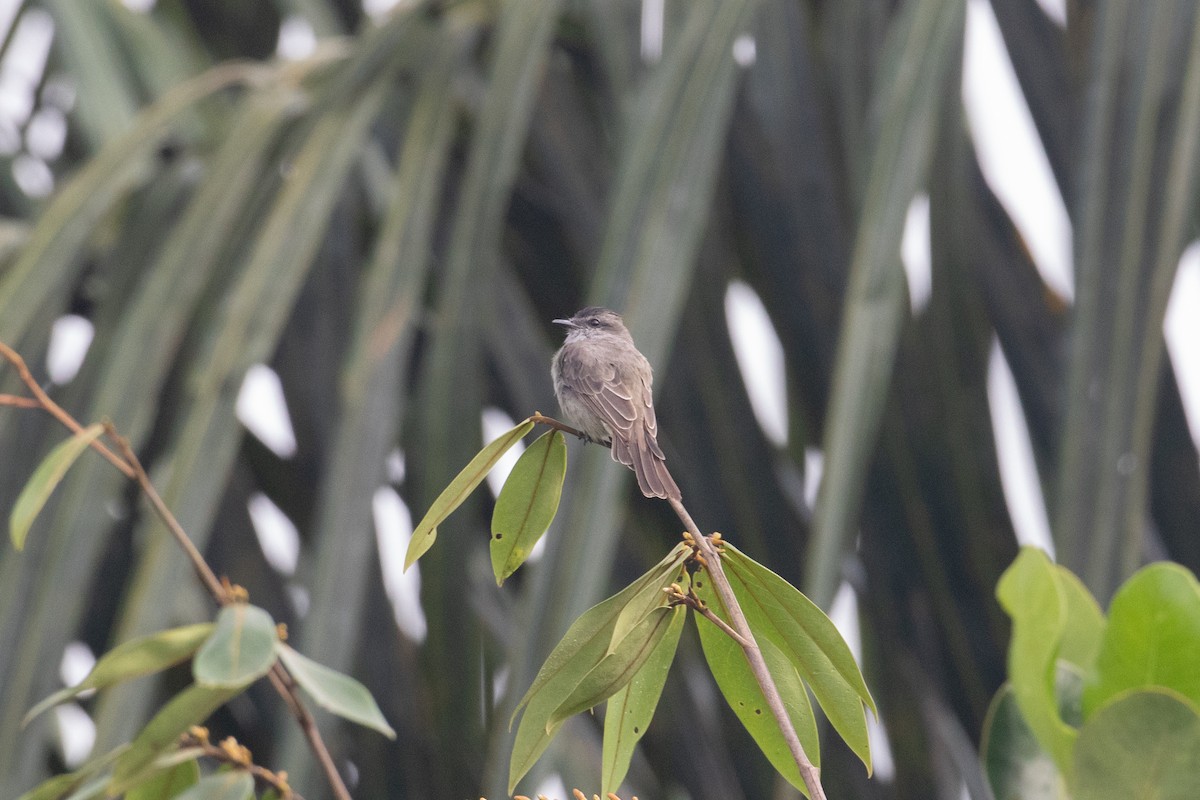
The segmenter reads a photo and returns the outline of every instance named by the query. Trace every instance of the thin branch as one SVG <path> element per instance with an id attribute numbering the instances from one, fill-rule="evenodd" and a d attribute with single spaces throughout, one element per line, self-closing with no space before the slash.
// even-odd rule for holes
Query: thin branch
<path id="1" fill-rule="evenodd" d="M 696 596 L 693 590 L 689 589 L 688 593 L 684 594 L 677 584 L 672 584 L 671 588 L 666 590 L 672 604 L 679 604 L 687 606 L 703 616 L 710 621 L 727 635 L 744 648 L 749 642 L 731 627 Z"/>
<path id="2" fill-rule="evenodd" d="M 228 737 L 218 745 L 211 742 L 207 728 L 196 726 L 181 736 L 182 747 L 199 749 L 201 754 L 222 764 L 245 770 L 261 783 L 271 786 L 286 800 L 305 800 L 288 784 L 286 772 L 274 772 L 253 762 L 249 750 L 240 744 L 232 737 Z"/>
<path id="3" fill-rule="evenodd" d="M 30 391 L 38 407 L 49 413 L 75 434 L 79 434 L 85 429 L 73 417 L 50 398 L 33 377 L 23 358 L 6 344 L 0 341 L 0 355 L 13 365 L 22 381 Z M 91 446 L 99 452 L 127 477 L 133 479 L 134 475 L 132 468 L 117 456 L 99 440 L 94 440 Z M 23 407 L 31 407 L 23 403 L 11 403 Z"/>
<path id="4" fill-rule="evenodd" d="M 149 500 L 156 513 L 188 557 L 201 581 L 220 607 L 231 601 L 229 590 L 217 577 L 160 496 L 127 440 L 120 436 L 112 424 L 105 422 L 106 433 L 123 453 L 123 460 L 97 439 L 91 445 L 121 472 L 136 483 Z M 277 662 L 268 674 L 270 681 L 294 716 L 322 768 L 336 800 L 353 800 L 335 765 L 311 714 L 301 700 L 296 683 L 283 665 Z M 39 408 L 49 413 L 75 434 L 82 432 L 84 427 L 49 397 L 33 377 L 23 358 L 4 343 L 0 341 L 0 355 L 15 367 L 20 378 L 32 394 L 33 399 L 0 394 L 0 404 L 23 408 Z"/>
<path id="5" fill-rule="evenodd" d="M 594 439 L 582 431 L 565 424 L 553 418 L 543 415 L 539 412 L 536 412 L 527 419 L 538 424 L 543 424 L 554 429 L 581 439 L 586 442 L 599 445 L 610 449 L 612 445 L 610 441 L 602 441 Z"/>
<path id="6" fill-rule="evenodd" d="M 808 758 L 787 713 L 776 685 L 770 674 L 753 633 L 723 571 L 719 553 L 708 537 L 704 536 L 679 499 L 667 499 L 692 537 L 712 582 L 713 587 L 729 614 L 732 628 L 738 635 L 734 638 L 741 646 L 754 676 L 794 758 L 811 800 L 827 800 L 820 781 L 819 770 Z"/>

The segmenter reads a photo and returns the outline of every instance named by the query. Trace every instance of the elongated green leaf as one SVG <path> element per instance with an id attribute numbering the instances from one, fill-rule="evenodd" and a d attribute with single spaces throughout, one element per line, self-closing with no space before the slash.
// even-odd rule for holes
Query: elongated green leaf
<path id="1" fill-rule="evenodd" d="M 69 795 L 73 797 L 75 791 L 93 776 L 110 765 L 129 749 L 129 744 L 124 744 L 109 752 L 91 759 L 75 771 L 55 776 L 47 780 L 20 796 L 19 800 L 58 800 Z M 106 786 L 108 782 L 107 777 L 101 779 L 101 787 Z"/>
<path id="2" fill-rule="evenodd" d="M 404 570 L 412 566 L 432 545 L 436 538 L 436 527 L 452 513 L 482 481 L 504 453 L 514 445 L 535 426 L 531 420 L 525 420 L 483 448 L 439 495 L 414 531 L 405 557 Z"/>
<path id="3" fill-rule="evenodd" d="M 591 670 L 608 654 L 614 628 L 622 611 L 629 602 L 648 585 L 668 585 L 691 552 L 689 548 L 681 543 L 650 570 L 620 592 L 591 608 L 578 618 L 547 658 L 530 688 L 514 709 L 513 718 L 524 709 L 510 758 L 509 793 L 513 791 L 518 781 L 526 774 L 549 744 L 557 730 L 549 730 L 547 724 L 553 714 Z"/>
<path id="4" fill-rule="evenodd" d="M 213 688 L 191 685 L 171 699 L 150 721 L 134 739 L 129 749 L 122 754 L 115 765 L 112 778 L 112 785 L 119 785 L 139 773 L 159 755 L 175 745 L 180 734 L 193 725 L 201 724 L 218 708 L 239 693 L 241 689 Z"/>
<path id="5" fill-rule="evenodd" d="M 498 586 L 521 565 L 550 525 L 557 511 L 566 470 L 567 455 L 564 435 L 558 431 L 550 431 L 539 438 L 520 456 L 497 498 L 492 519 L 491 559 Z"/>
<path id="6" fill-rule="evenodd" d="M 279 641 L 275 623 L 269 613 L 259 607 L 243 603 L 235 603 L 222 609 L 218 616 L 214 631 L 198 652 L 193 663 L 193 674 L 197 684 L 211 688 L 242 688 L 266 674 L 276 661 L 275 644 Z"/>
<path id="7" fill-rule="evenodd" d="M 309 659 L 282 642 L 277 642 L 276 646 L 279 657 L 295 680 L 312 698 L 318 705 L 334 714 L 380 732 L 392 739 L 396 739 L 396 733 L 387 722 L 370 692 L 364 685 L 352 678 Z"/>
<path id="8" fill-rule="evenodd" d="M 816 605 L 781 577 L 726 543 L 723 562 L 731 585 L 758 640 L 768 639 L 784 654 L 812 690 L 819 704 L 837 731 L 871 772 L 872 766 L 864 706 L 875 712 L 875 706 L 850 649 L 833 623 Z"/>
<path id="9" fill-rule="evenodd" d="M 85 691 L 102 688 L 123 681 L 158 672 L 176 664 L 191 656 L 211 634 L 214 627 L 212 623 L 199 623 L 164 631 L 122 643 L 101 657 L 86 677 L 77 685 L 65 688 L 49 696 L 29 710 L 23 721 L 23 725 L 49 708 L 66 701 Z"/>
<path id="10" fill-rule="evenodd" d="M 723 631 L 706 619 L 696 619 L 705 657 L 720 690 L 734 712 L 776 770 L 798 789 L 805 792 L 805 786 L 789 747 L 754 677 L 742 648 Z M 763 657 L 806 754 L 814 765 L 820 766 L 820 749 L 815 719 L 806 690 L 790 660 L 765 637 L 757 637 Z M 728 615 L 718 596 L 706 580 L 692 583 L 697 595 L 720 617 L 728 622 Z"/>
<path id="11" fill-rule="evenodd" d="M 1044 552 L 1036 548 L 1025 547 L 1002 577 L 997 587 L 997 598 L 1013 621 L 1013 633 L 1009 649 L 1008 670 L 1010 683 L 1022 714 L 1041 744 L 1053 757 L 1060 770 L 1069 777 L 1072 764 L 1072 749 L 1077 731 L 1061 719 L 1055 694 L 1055 663 L 1066 622 L 1067 605 L 1057 578 L 1057 571 Z"/>
<path id="12" fill-rule="evenodd" d="M 601 791 L 602 795 L 617 791 L 628 770 L 635 746 L 644 735 L 654 715 L 672 662 L 675 655 L 686 614 L 675 614 L 667 631 L 642 666 L 627 684 L 610 697 L 606 706 L 602 754 L 602 768 Z"/>
<path id="13" fill-rule="evenodd" d="M 178 797 L 187 789 L 200 781 L 200 769 L 195 757 L 167 769 L 130 789 L 125 795 L 125 800 L 168 800 Z"/>
<path id="14" fill-rule="evenodd" d="M 23 549 L 30 528 L 54 490 L 77 459 L 104 431 L 103 425 L 94 424 L 55 447 L 40 464 L 14 503 L 10 517 L 10 535 L 14 548 L 19 551 Z"/>
<path id="15" fill-rule="evenodd" d="M 938 105 L 942 97 L 955 96 L 950 85 L 953 65 L 960 61 L 965 9 L 963 0 L 917 0 L 904 4 L 890 30 L 878 74 L 882 77 L 871 100 L 877 124 L 869 158 L 869 169 L 851 261 L 849 280 L 838 343 L 822 449 L 826 457 L 803 586 L 819 605 L 826 606 L 834 596 L 840 573 L 838 565 L 854 532 L 889 389 L 902 324 L 908 313 L 908 300 L 899 248 L 909 205 L 925 181 L 937 130 Z"/>
<path id="16" fill-rule="evenodd" d="M 1075 773 L 1078 777 L 1074 795 L 1077 800 L 1190 800 L 1200 796 L 1200 716 L 1195 705 L 1176 693 L 1164 690 L 1124 692 L 1090 717 L 1080 731 L 1075 754 Z"/>
<path id="17" fill-rule="evenodd" d="M 1096 664 L 1097 679 L 1084 693 L 1085 718 L 1110 699 L 1123 691 L 1157 686 L 1172 689 L 1200 707 L 1200 596 L 1200 584 L 1191 572 L 1178 564 L 1158 563 L 1145 567 L 1128 580 L 1114 596 Z"/>
<path id="18" fill-rule="evenodd" d="M 130 777 L 117 781 L 111 781 L 106 784 L 108 796 L 123 795 L 156 780 L 181 767 L 191 764 L 196 766 L 205 755 L 204 749 L 197 746 L 189 746 L 167 751 L 155 758 L 145 767 Z"/>
<path id="19" fill-rule="evenodd" d="M 235 770 L 205 777 L 174 799 L 177 800 L 251 800 L 254 796 L 254 778 L 245 770 Z"/>
<path id="20" fill-rule="evenodd" d="M 553 729 L 575 714 L 593 707 L 606 700 L 626 685 L 641 668 L 676 621 L 683 618 L 684 609 L 678 606 L 674 608 L 659 608 L 647 616 L 620 641 L 576 686 L 572 692 L 551 715 L 546 726 L 548 730 Z"/>
<path id="21" fill-rule="evenodd" d="M 1065 661 L 1077 667 L 1081 674 L 1090 674 L 1100 651 L 1106 626 L 1106 619 L 1095 599 L 1076 575 L 1062 565 L 1056 565 L 1058 581 L 1065 602 L 1066 622 L 1057 656 L 1060 661 Z"/>

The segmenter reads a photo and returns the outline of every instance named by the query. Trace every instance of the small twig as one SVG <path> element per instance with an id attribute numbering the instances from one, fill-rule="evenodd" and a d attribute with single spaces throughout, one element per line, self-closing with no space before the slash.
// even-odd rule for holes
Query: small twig
<path id="1" fill-rule="evenodd" d="M 801 774 L 811 800 L 827 800 L 820 781 L 819 770 L 807 757 L 751 629 L 724 573 L 718 551 L 709 538 L 703 535 L 680 500 L 669 497 L 668 501 L 694 539 L 693 543 L 704 562 L 704 567 L 712 582 L 713 587 L 729 615 L 733 630 L 738 634 L 734 639 L 741 645 L 752 672 L 781 731 Z"/>
<path id="2" fill-rule="evenodd" d="M 231 601 L 231 592 L 218 578 L 160 496 L 127 440 L 121 437 L 110 422 L 105 422 L 106 433 L 126 458 L 119 457 L 97 439 L 91 445 L 121 472 L 136 483 L 149 500 L 156 513 L 188 557 L 201 581 L 220 607 Z M 270 681 L 294 716 L 316 757 L 337 800 L 353 800 L 336 767 L 311 714 L 300 699 L 295 682 L 282 664 L 277 662 L 268 674 Z M 0 394 L 0 404 L 23 408 L 39 408 L 49 413 L 75 434 L 82 432 L 84 427 L 49 397 L 33 377 L 22 357 L 4 343 L 0 341 L 0 355 L 15 367 L 22 381 L 34 396 L 29 398 Z"/>
<path id="3" fill-rule="evenodd" d="M 85 429 L 73 417 L 50 398 L 33 377 L 24 360 L 21 356 L 4 343 L 0 341 L 0 355 L 13 365 L 22 381 L 30 391 L 37 406 L 49 413 L 75 434 L 79 434 Z M 91 445 L 128 478 L 135 478 L 132 468 L 97 439 Z M 21 402 L 20 407 L 32 407 Z"/>
<path id="4" fill-rule="evenodd" d="M 599 445 L 608 448 L 612 447 L 611 442 L 598 440 L 587 435 L 586 433 L 550 417 L 543 415 L 539 412 L 536 412 L 527 419 L 538 424 L 543 424 L 554 429 L 581 439 L 587 442 Z"/>
<path id="5" fill-rule="evenodd" d="M 203 755 L 220 763 L 245 770 L 261 783 L 271 786 L 286 800 L 305 800 L 288 784 L 286 771 L 274 772 L 253 762 L 249 750 L 239 743 L 232 737 L 222 740 L 219 745 L 212 743 L 208 736 L 208 730 L 200 726 L 195 726 L 181 737 L 182 747 L 199 749 Z"/>
<path id="6" fill-rule="evenodd" d="M 666 590 L 672 605 L 684 605 L 692 609 L 709 620 L 727 635 L 744 648 L 748 646 L 749 642 L 710 609 L 690 588 L 685 595 L 677 584 L 673 584 L 670 588 Z"/>
<path id="7" fill-rule="evenodd" d="M 153 506 L 156 513 L 188 557 L 197 574 L 217 603 L 223 606 L 228 602 L 228 593 L 160 496 L 131 447 L 128 440 L 118 434 L 111 422 L 105 422 L 106 435 L 115 442 L 125 460 L 133 469 L 133 477 Z"/>

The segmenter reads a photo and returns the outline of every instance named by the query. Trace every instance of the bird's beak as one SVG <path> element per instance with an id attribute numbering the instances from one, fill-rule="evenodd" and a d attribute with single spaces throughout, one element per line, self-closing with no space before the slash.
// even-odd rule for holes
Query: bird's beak
<path id="1" fill-rule="evenodd" d="M 569 319 L 555 319 L 551 322 L 569 327 L 575 327 L 575 323 Z"/>

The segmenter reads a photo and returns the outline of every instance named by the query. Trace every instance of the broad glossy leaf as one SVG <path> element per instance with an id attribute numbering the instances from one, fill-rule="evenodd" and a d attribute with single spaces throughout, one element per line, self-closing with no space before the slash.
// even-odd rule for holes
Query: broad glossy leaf
<path id="1" fill-rule="evenodd" d="M 1058 659 L 1072 664 L 1085 674 L 1090 673 L 1098 656 L 1105 631 L 1106 619 L 1095 599 L 1077 576 L 1065 567 L 1058 565 L 1056 569 L 1059 584 L 1066 607 L 1066 621 L 1058 653 Z"/>
<path id="2" fill-rule="evenodd" d="M 396 737 L 395 732 L 387 722 L 370 692 L 364 685 L 352 678 L 313 661 L 282 642 L 276 642 L 279 657 L 295 680 L 312 698 L 319 706 L 339 716 L 380 732 L 392 739 Z"/>
<path id="3" fill-rule="evenodd" d="M 875 712 L 875 705 L 851 651 L 834 624 L 823 611 L 781 577 L 726 543 L 723 561 L 729 581 L 758 640 L 768 639 L 786 656 L 812 691 L 833 726 L 870 771 L 872 766 L 864 706 Z"/>
<path id="4" fill-rule="evenodd" d="M 72 698 L 85 691 L 102 688 L 123 681 L 155 673 L 174 665 L 191 656 L 211 634 L 214 627 L 213 623 L 201 623 L 163 631 L 123 643 L 102 656 L 87 676 L 78 684 L 56 692 L 34 706 L 25 716 L 23 725 L 47 709 Z"/>
<path id="5" fill-rule="evenodd" d="M 1055 663 L 1067 620 L 1067 602 L 1059 583 L 1057 569 L 1041 549 L 1024 546 L 1012 565 L 1004 572 L 997 586 L 997 598 L 1014 622 L 1008 657 L 1009 681 L 1021 712 L 1040 743 L 1053 757 L 1059 769 L 1070 778 L 1072 752 L 1076 731 L 1061 718 L 1055 694 Z"/>
<path id="6" fill-rule="evenodd" d="M 1071 800 L 1065 782 L 1053 759 L 1040 745 L 1022 716 L 1010 684 L 1004 684 L 994 697 L 984 723 L 980 752 L 986 774 L 996 800 Z"/>
<path id="7" fill-rule="evenodd" d="M 227 606 L 220 611 L 212 634 L 199 650 L 193 663 L 193 674 L 197 684 L 217 688 L 241 688 L 266 674 L 276 660 L 275 645 L 278 639 L 275 623 L 269 613 L 259 607 L 243 603 L 236 603 Z"/>
<path id="8" fill-rule="evenodd" d="M 648 585 L 667 586 L 692 551 L 680 543 L 665 558 L 623 590 L 588 610 L 574 622 L 543 664 L 530 688 L 513 711 L 513 719 L 524 709 L 513 746 L 510 762 L 509 793 L 513 791 L 518 781 L 526 774 L 549 744 L 557 730 L 547 725 L 552 715 L 583 679 L 607 655 L 618 618 L 627 604 Z"/>
<path id="9" fill-rule="evenodd" d="M 1096 663 L 1097 680 L 1084 693 L 1085 718 L 1115 695 L 1127 690 L 1157 686 L 1172 689 L 1200 706 L 1200 586 L 1191 572 L 1177 564 L 1160 563 L 1147 566 L 1130 577 L 1117 592 L 1110 605 L 1109 618 Z"/>
<path id="10" fill-rule="evenodd" d="M 697 617 L 696 622 L 706 660 L 720 690 L 730 707 L 776 770 L 798 790 L 807 790 L 785 739 L 754 677 L 741 646 L 709 620 Z M 807 692 L 792 662 L 765 636 L 756 636 L 760 649 L 805 753 L 815 766 L 820 766 L 820 748 L 815 719 Z M 695 592 L 715 614 L 728 622 L 728 615 L 718 596 L 712 590 L 707 580 L 694 583 Z"/>
<path id="11" fill-rule="evenodd" d="M 176 797 L 175 800 L 251 800 L 254 796 L 254 778 L 246 771 L 241 769 L 211 775 L 204 778 Z"/>
<path id="12" fill-rule="evenodd" d="M 405 571 L 430 548 L 436 538 L 436 527 L 450 515 L 482 481 L 499 460 L 501 456 L 534 427 L 534 422 L 525 420 L 483 448 L 438 496 L 414 531 L 405 558 Z"/>
<path id="13" fill-rule="evenodd" d="M 606 700 L 631 681 L 677 621 L 682 619 L 685 613 L 681 606 L 673 608 L 659 608 L 650 613 L 617 644 L 579 683 L 572 692 L 551 715 L 546 729 L 554 729 L 569 717 L 593 707 Z"/>
<path id="14" fill-rule="evenodd" d="M 104 431 L 103 425 L 95 424 L 57 445 L 40 464 L 22 490 L 13 506 L 10 517 L 10 536 L 15 550 L 22 551 L 31 526 L 54 490 L 77 459 Z"/>
<path id="15" fill-rule="evenodd" d="M 183 791 L 196 784 L 200 779 L 200 770 L 196 759 L 192 758 L 163 771 L 132 788 L 125 795 L 125 800 L 166 800 L 179 797 Z"/>
<path id="16" fill-rule="evenodd" d="M 1200 796 L 1200 717 L 1194 704 L 1174 692 L 1154 690 L 1123 693 L 1097 710 L 1080 730 L 1075 753 L 1075 800 L 1192 800 Z"/>
<path id="17" fill-rule="evenodd" d="M 567 456 L 565 438 L 561 432 L 552 430 L 537 439 L 519 458 L 498 496 L 492 517 L 490 550 L 493 569 L 498 585 L 519 568 L 550 525 L 557 511 L 566 470 Z"/>
<path id="18" fill-rule="evenodd" d="M 618 690 L 607 702 L 603 736 L 601 793 L 606 796 L 611 792 L 616 792 L 627 773 L 635 746 L 644 735 L 653 717 L 677 648 L 686 614 L 673 615 L 670 627 L 646 660 L 627 685 Z"/>
<path id="19" fill-rule="evenodd" d="M 174 746 L 181 734 L 193 725 L 201 724 L 218 708 L 230 699 L 240 693 L 241 689 L 204 687 L 192 684 L 165 704 L 133 740 L 128 750 L 120 756 L 113 771 L 112 784 L 120 784 L 135 776 L 152 763 L 157 756 Z"/>

